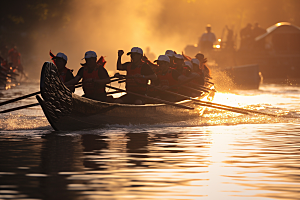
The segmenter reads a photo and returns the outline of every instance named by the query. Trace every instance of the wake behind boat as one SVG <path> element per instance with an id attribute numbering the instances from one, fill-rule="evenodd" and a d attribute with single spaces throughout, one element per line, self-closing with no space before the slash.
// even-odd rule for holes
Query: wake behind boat
<path id="1" fill-rule="evenodd" d="M 59 79 L 57 67 L 53 63 L 45 62 L 42 69 L 40 84 L 40 88 L 42 99 L 39 95 L 36 96 L 49 122 L 54 129 L 58 131 L 77 130 L 95 128 L 112 124 L 149 124 L 173 122 L 187 120 L 191 118 L 198 117 L 202 115 L 206 107 L 197 106 L 190 100 L 186 100 L 174 103 L 177 105 L 189 106 L 195 109 L 185 109 L 166 104 L 152 104 L 138 105 L 126 104 L 110 103 L 93 100 L 79 96 L 71 92 Z M 198 99 L 206 99 L 209 95 L 209 93 L 203 93 Z"/>

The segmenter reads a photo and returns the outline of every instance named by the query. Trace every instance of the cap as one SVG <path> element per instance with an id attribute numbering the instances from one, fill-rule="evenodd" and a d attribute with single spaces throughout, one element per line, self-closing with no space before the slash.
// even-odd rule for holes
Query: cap
<path id="1" fill-rule="evenodd" d="M 197 53 L 195 57 L 199 60 L 200 60 L 204 58 L 204 55 L 201 53 Z"/>
<path id="2" fill-rule="evenodd" d="M 192 71 L 193 67 L 193 66 L 191 62 L 189 61 L 185 61 L 184 64 L 185 62 L 185 66 L 188 66 Z"/>
<path id="3" fill-rule="evenodd" d="M 130 52 L 127 53 L 127 55 L 130 55 L 132 53 L 138 53 L 142 55 L 143 55 L 143 50 L 141 48 L 137 47 L 133 47 Z"/>
<path id="4" fill-rule="evenodd" d="M 184 59 L 183 55 L 179 54 L 175 54 L 175 58 L 184 60 Z"/>
<path id="5" fill-rule="evenodd" d="M 160 55 L 157 60 L 153 61 L 155 62 L 160 61 L 164 61 L 170 63 L 170 60 L 168 56 L 164 55 Z"/>
<path id="6" fill-rule="evenodd" d="M 61 58 L 65 60 L 67 63 L 67 59 L 68 60 L 66 55 L 63 53 L 60 52 L 56 54 L 56 56 L 51 59 L 60 58 Z"/>
<path id="7" fill-rule="evenodd" d="M 198 59 L 194 58 L 191 60 L 192 64 L 195 64 L 199 66 L 200 65 L 200 61 Z"/>
<path id="8" fill-rule="evenodd" d="M 166 56 L 171 57 L 175 56 L 175 55 L 174 51 L 170 50 L 167 50 L 165 53 Z"/>
<path id="9" fill-rule="evenodd" d="M 84 59 L 89 58 L 93 58 L 93 57 L 97 58 L 97 54 L 93 51 L 87 51 L 85 54 Z"/>

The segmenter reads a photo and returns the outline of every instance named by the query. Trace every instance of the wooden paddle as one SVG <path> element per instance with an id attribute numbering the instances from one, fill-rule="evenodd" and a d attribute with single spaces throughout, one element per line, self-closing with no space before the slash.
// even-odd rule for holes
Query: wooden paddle
<path id="1" fill-rule="evenodd" d="M 24 99 L 34 96 L 41 93 L 40 92 L 39 90 L 38 92 L 36 92 L 29 94 L 13 99 L 2 102 L 0 102 L 0 106 L 1 106 L 11 103 Z M 82 82 L 80 82 L 74 86 L 76 87 L 74 88 L 78 88 L 82 86 Z M 110 81 L 113 82 L 119 80 L 118 78 L 117 80 Z M 112 77 L 110 78 L 114 78 L 116 77 Z"/>
<path id="2" fill-rule="evenodd" d="M 112 83 L 110 82 L 115 82 L 120 80 L 124 80 L 123 79 L 115 77 L 110 77 L 110 79 L 115 78 L 117 78 L 109 82 Z M 81 87 L 83 82 L 80 82 L 75 85 L 76 88 Z"/>
<path id="3" fill-rule="evenodd" d="M 186 106 L 179 104 L 178 104 L 164 100 L 152 97 L 150 97 L 143 95 L 128 91 L 114 87 L 106 85 L 106 87 L 117 90 L 121 92 L 126 92 L 126 93 L 141 97 L 147 99 L 153 100 L 158 102 L 170 105 L 181 108 L 193 110 L 195 108 L 187 106 Z"/>
<path id="4" fill-rule="evenodd" d="M 23 106 L 16 107 L 14 108 L 1 111 L 0 112 L 1 113 L 5 113 L 14 111 L 27 108 L 35 106 L 40 105 L 39 103 L 33 103 L 35 104 L 31 104 Z"/>
<path id="5" fill-rule="evenodd" d="M 253 113 L 258 114 L 271 116 L 276 117 L 285 117 L 283 116 L 274 114 L 266 113 L 258 111 L 246 109 L 235 107 L 224 105 L 223 104 L 213 103 L 196 99 L 190 98 L 192 97 L 187 96 L 177 93 L 166 90 L 157 87 L 151 86 L 154 88 L 165 92 L 177 96 L 192 100 L 193 101 L 198 103 L 196 104 L 200 104 L 203 106 L 211 107 L 223 110 L 225 110 L 239 113 L 246 114 Z M 290 117 L 284 116 L 288 118 Z"/>
<path id="6" fill-rule="evenodd" d="M 183 88 L 197 92 L 205 92 L 209 93 L 211 91 L 204 89 L 199 90 L 194 88 L 183 85 L 179 87 L 183 87 Z"/>
<path id="7" fill-rule="evenodd" d="M 5 105 L 9 103 L 12 103 L 23 99 L 28 98 L 35 95 L 40 94 L 40 91 L 39 91 L 37 92 L 36 92 L 26 95 L 13 99 L 5 101 L 0 103 L 0 106 Z"/>
<path id="8" fill-rule="evenodd" d="M 211 91 L 218 92 L 214 89 L 208 88 L 203 86 L 203 85 L 196 84 L 194 83 L 190 83 L 191 85 L 197 89 L 201 89 Z"/>

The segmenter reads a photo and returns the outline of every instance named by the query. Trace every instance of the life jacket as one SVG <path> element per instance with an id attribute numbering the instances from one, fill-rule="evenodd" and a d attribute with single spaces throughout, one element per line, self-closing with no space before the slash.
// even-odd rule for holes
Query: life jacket
<path id="1" fill-rule="evenodd" d="M 200 70 L 196 71 L 193 72 L 199 74 L 200 77 L 197 79 L 192 80 L 191 83 L 193 84 L 200 85 L 204 85 L 204 75 L 202 71 L 202 70 L 198 69 Z"/>
<path id="2" fill-rule="evenodd" d="M 172 70 L 174 70 L 170 68 L 167 72 L 168 73 L 163 74 L 161 73 L 157 74 L 157 76 L 159 80 L 161 85 L 164 86 L 170 86 L 170 87 L 175 85 L 178 84 L 178 81 L 174 79 L 172 75 Z M 177 86 L 176 88 L 174 87 L 172 87 L 171 90 L 173 91 L 177 90 Z"/>
<path id="3" fill-rule="evenodd" d="M 2 67 L 1 68 L 6 71 L 8 71 L 10 68 L 8 64 L 7 60 L 2 60 L 1 65 Z"/>
<path id="4" fill-rule="evenodd" d="M 167 86 L 171 87 L 171 91 L 176 92 L 178 91 L 178 87 L 172 87 L 173 86 L 179 83 L 178 82 L 178 81 L 173 78 L 172 73 L 172 71 L 175 69 L 169 68 L 167 72 L 168 73 L 163 74 L 161 73 L 157 74 L 157 77 L 160 82 L 161 85 L 163 86 Z"/>
<path id="5" fill-rule="evenodd" d="M 126 79 L 126 90 L 133 92 L 142 93 L 146 92 L 147 90 L 147 86 L 148 80 L 144 78 L 130 78 Z M 141 74 L 141 70 L 144 63 L 145 64 L 144 60 L 143 62 L 142 60 L 139 65 L 136 68 L 132 69 L 132 63 L 130 63 L 127 67 L 127 76 L 133 76 L 131 75 Z"/>
<path id="6" fill-rule="evenodd" d="M 83 78 L 83 90 L 86 96 L 96 96 L 101 94 L 105 94 L 106 93 L 105 89 L 105 85 L 101 86 L 97 84 L 91 83 L 85 83 L 86 79 L 90 79 L 90 78 L 98 80 L 100 79 L 98 75 L 99 66 L 97 66 L 90 74 L 88 71 L 88 67 L 84 67 Z"/>
<path id="7" fill-rule="evenodd" d="M 188 72 L 190 71 L 188 67 L 183 67 L 182 71 L 182 75 L 189 77 L 187 76 L 189 76 Z"/>
<path id="8" fill-rule="evenodd" d="M 65 67 L 63 71 L 61 72 L 59 76 L 60 80 L 64 83 L 66 82 L 66 78 L 67 74 L 70 70 L 71 73 L 73 71 Z"/>
<path id="9" fill-rule="evenodd" d="M 9 63 L 10 61 L 13 65 L 13 67 L 18 67 L 18 66 L 20 67 L 21 66 L 21 62 L 20 58 L 21 54 L 15 49 L 13 48 L 8 51 L 8 55 Z"/>

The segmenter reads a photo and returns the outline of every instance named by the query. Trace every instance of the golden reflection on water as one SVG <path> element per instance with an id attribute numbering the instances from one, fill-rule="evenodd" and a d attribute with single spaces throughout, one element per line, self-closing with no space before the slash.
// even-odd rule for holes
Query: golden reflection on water
<path id="1" fill-rule="evenodd" d="M 24 194 L 29 194 L 20 181 L 20 176 L 28 182 L 28 187 L 37 189 L 40 185 L 49 188 L 44 194 L 51 195 L 54 191 L 56 196 L 65 195 L 81 198 L 94 199 L 232 199 L 275 199 L 279 198 L 292 199 L 293 195 L 298 194 L 299 184 L 299 156 L 298 152 L 300 141 L 298 134 L 300 127 L 295 125 L 283 124 L 262 124 L 255 126 L 248 124 L 233 126 L 206 126 L 178 128 L 154 128 L 146 129 L 136 127 L 112 130 L 81 131 L 76 134 L 68 133 L 57 133 L 47 134 L 41 138 L 23 139 L 16 136 L 1 136 L 2 145 L 0 149 L 5 155 L 6 166 L 0 163 L 0 177 L 0 184 L 7 193 L 0 194 L 0 198 L 9 193 L 12 198 L 17 197 L 13 192 Z M 22 149 L 26 149 L 25 156 L 29 159 L 12 159 L 22 155 Z M 16 186 L 14 191 L 9 192 L 9 186 Z"/>
<path id="2" fill-rule="evenodd" d="M 295 118 L 271 117 L 273 116 L 262 115 L 251 113 L 247 115 L 229 111 L 207 107 L 207 109 L 203 116 L 202 120 L 209 125 L 224 125 L 247 124 L 254 124 L 277 123 L 298 122 L 300 118 L 300 115 L 296 112 L 289 111 L 286 109 L 286 105 L 290 105 L 294 100 L 285 96 L 256 93 L 252 94 L 251 92 L 243 92 L 242 90 L 242 94 L 224 93 L 216 93 L 213 103 L 216 103 L 239 108 L 250 110 L 258 111 L 264 113 L 277 114 L 281 114 L 286 115 L 292 113 Z M 295 109 L 300 109 L 299 105 L 298 107 L 292 107 Z"/>
<path id="3" fill-rule="evenodd" d="M 263 115 L 247 115 L 208 108 L 203 117 L 180 123 L 152 126 L 111 126 L 105 129 L 91 130 L 76 132 L 58 132 L 50 133 L 50 127 L 44 131 L 23 131 L 19 129 L 41 128 L 48 124 L 44 116 L 39 114 L 41 110 L 30 110 L 28 115 L 20 114 L 6 115 L 0 119 L 1 126 L 13 131 L 0 131 L 0 150 L 2 154 L 0 159 L 0 198 L 19 199 L 17 198 L 42 199 L 44 195 L 59 199 L 66 196 L 75 199 L 255 199 L 299 199 L 299 168 L 300 127 L 298 119 L 277 118 Z M 260 91 L 250 91 L 233 94 L 217 93 L 213 102 L 250 109 L 258 109 L 264 112 L 279 113 L 289 111 L 293 108 L 296 112 L 300 109 L 298 97 L 299 93 L 292 91 L 288 94 L 274 94 L 282 89 L 264 88 Z M 265 90 L 275 90 L 269 93 Z"/>

